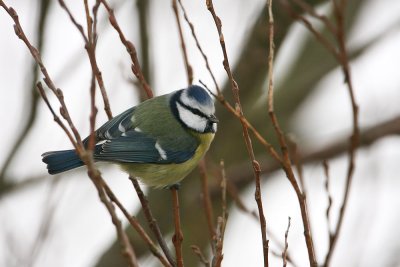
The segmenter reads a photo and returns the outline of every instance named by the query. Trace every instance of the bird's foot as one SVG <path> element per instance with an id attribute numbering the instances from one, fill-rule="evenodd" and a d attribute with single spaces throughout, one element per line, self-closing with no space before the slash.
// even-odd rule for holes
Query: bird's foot
<path id="1" fill-rule="evenodd" d="M 179 182 L 171 185 L 166 186 L 166 188 L 172 190 L 172 189 L 179 190 L 181 185 Z"/>

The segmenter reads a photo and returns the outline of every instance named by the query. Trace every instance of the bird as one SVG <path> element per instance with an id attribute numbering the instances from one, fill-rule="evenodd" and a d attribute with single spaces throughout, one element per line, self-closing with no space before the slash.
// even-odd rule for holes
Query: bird
<path id="1" fill-rule="evenodd" d="M 215 115 L 215 107 L 213 99 L 203 87 L 196 85 L 192 85 L 184 89 L 177 90 L 167 94 L 148 99 L 116 116 L 97 129 L 94 134 L 96 143 L 93 150 L 93 158 L 95 162 L 105 162 L 118 164 L 122 169 L 130 175 L 138 178 L 143 183 L 154 188 L 166 188 L 177 185 L 193 170 L 208 150 L 217 130 L 218 119 Z M 69 150 L 51 151 L 42 154 L 42 161 L 47 164 L 48 173 L 53 175 L 77 168 L 84 165 L 74 149 Z M 86 148 L 89 142 L 89 136 L 82 141 Z"/>

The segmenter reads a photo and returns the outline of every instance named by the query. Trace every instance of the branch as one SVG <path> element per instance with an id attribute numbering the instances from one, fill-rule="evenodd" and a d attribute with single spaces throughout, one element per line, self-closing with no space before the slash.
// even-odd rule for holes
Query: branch
<path id="1" fill-rule="evenodd" d="M 206 258 L 201 251 L 201 250 L 198 246 L 192 245 L 191 248 L 194 253 L 199 257 L 200 262 L 204 264 L 205 267 L 211 267 L 209 262 Z"/>
<path id="2" fill-rule="evenodd" d="M 126 259 L 130 267 L 138 267 L 137 259 L 131 244 L 127 235 L 121 222 L 116 215 L 115 208 L 111 201 L 107 196 L 105 190 L 105 182 L 96 168 L 92 157 L 92 153 L 87 153 L 85 152 L 82 158 L 88 168 L 88 175 L 91 179 L 95 186 L 98 192 L 99 198 L 106 208 L 110 215 L 117 232 L 118 240 L 120 241 L 120 245 L 122 249 L 122 254 Z"/>
<path id="3" fill-rule="evenodd" d="M 250 137 L 248 128 L 247 124 L 240 120 L 242 127 L 243 135 L 246 146 L 247 151 L 251 161 L 253 165 L 253 171 L 256 185 L 256 189 L 255 196 L 259 212 L 260 224 L 261 231 L 262 237 L 262 243 L 264 259 L 264 266 L 267 267 L 268 265 L 268 241 L 266 237 L 266 224 L 263 209 L 260 190 L 260 176 L 259 165 L 256 159 L 254 154 L 252 142 Z M 224 59 L 223 61 L 223 65 L 228 77 L 231 84 L 231 88 L 232 92 L 235 102 L 235 111 L 241 116 L 243 116 L 243 112 L 242 107 L 240 102 L 239 89 L 238 85 L 235 80 L 231 71 L 227 53 L 226 48 L 224 37 L 222 30 L 222 24 L 220 18 L 216 14 L 213 4 L 212 0 L 207 0 L 206 2 L 207 8 L 211 14 L 213 18 L 219 37 L 220 44 Z"/>
<path id="4" fill-rule="evenodd" d="M 149 38 L 148 36 L 150 32 L 148 28 L 149 22 L 148 20 L 149 16 L 149 11 L 150 1 L 146 0 L 137 0 L 136 2 L 137 10 L 136 10 L 138 17 L 139 25 L 140 47 L 140 51 L 141 69 L 144 77 L 146 77 L 148 81 L 152 81 L 152 74 L 155 70 L 150 71 L 150 68 L 152 65 L 150 61 L 150 56 L 149 49 L 151 49 L 149 42 Z M 139 87 L 141 89 L 139 90 L 140 100 L 144 100 L 147 99 L 147 93 Z M 123 1 L 119 1 L 113 4 L 121 3 L 125 3 Z M 116 8 L 114 5 L 114 9 Z M 139 86 L 134 86 L 137 87 Z"/>
<path id="5" fill-rule="evenodd" d="M 284 249 L 282 253 L 283 267 L 286 267 L 287 265 L 288 260 L 287 258 L 288 242 L 288 237 L 289 231 L 291 220 L 290 216 L 289 218 L 288 216 L 288 224 L 287 229 L 285 233 L 285 240 L 284 245 L 285 243 Z"/>
<path id="6" fill-rule="evenodd" d="M 171 267 L 171 266 L 167 260 L 161 253 L 153 241 L 148 235 L 141 225 L 140 224 L 136 217 L 129 214 L 128 212 L 115 195 L 110 188 L 105 182 L 104 185 L 104 189 L 111 201 L 115 203 L 123 213 L 124 215 L 131 225 L 133 227 L 146 243 L 148 246 L 150 251 L 154 256 L 158 258 L 162 265 L 166 267 Z"/>
<path id="7" fill-rule="evenodd" d="M 181 46 L 182 53 L 183 55 L 184 63 L 187 75 L 188 83 L 189 87 L 192 84 L 193 80 L 193 71 L 192 67 L 189 62 L 185 43 L 181 24 L 180 20 L 178 7 L 177 4 L 177 0 L 172 0 L 172 5 L 175 16 L 177 23 L 179 34 Z"/>
<path id="8" fill-rule="evenodd" d="M 14 142 L 12 146 L 11 150 L 6 157 L 0 171 L 0 189 L 6 182 L 5 176 L 10 165 L 20 148 L 26 138 L 29 134 L 36 120 L 36 118 L 39 100 L 39 95 L 36 89 L 36 85 L 38 77 L 38 66 L 35 62 L 27 72 L 25 77 L 30 77 L 24 79 L 29 80 L 30 87 L 30 91 L 25 100 L 25 105 L 28 106 L 27 110 L 22 110 L 27 117 L 22 126 L 20 127 Z M 47 21 L 48 16 L 48 12 L 51 2 L 52 1 L 40 1 L 40 12 L 38 15 L 37 40 L 37 47 L 38 51 L 42 51 L 45 35 L 45 28 Z"/>
<path id="9" fill-rule="evenodd" d="M 211 247 L 213 254 L 215 254 L 215 249 L 214 242 L 216 235 L 215 229 L 214 226 L 214 218 L 212 206 L 212 202 L 210 198 L 210 194 L 208 188 L 208 179 L 207 174 L 206 163 L 204 159 L 202 159 L 199 164 L 199 169 L 202 187 L 201 197 L 203 202 L 204 209 L 207 221 L 209 236 Z"/>
<path id="10" fill-rule="evenodd" d="M 98 66 L 95 52 L 97 41 L 97 33 L 96 29 L 97 23 L 97 14 L 99 2 L 96 2 L 95 6 L 93 9 L 95 18 L 94 22 L 90 15 L 87 0 L 85 0 L 85 11 L 87 23 L 87 36 L 85 33 L 82 26 L 76 20 L 73 16 L 71 12 L 63 0 L 59 0 L 60 5 L 67 13 L 71 21 L 75 26 L 80 33 L 84 41 L 85 45 L 86 52 L 87 52 L 92 70 L 92 72 L 96 78 L 98 84 L 102 95 L 104 105 L 104 109 L 109 119 L 113 118 L 111 110 L 107 93 L 105 87 L 101 72 Z"/>
<path id="11" fill-rule="evenodd" d="M 99 172 L 94 165 L 92 153 L 86 151 L 82 143 L 80 135 L 70 117 L 66 104 L 65 104 L 62 90 L 56 87 L 43 63 L 39 52 L 28 40 L 19 22 L 18 16 L 14 9 L 6 6 L 4 2 L 0 0 L 0 5 L 8 13 L 15 23 L 14 28 L 16 34 L 25 44 L 29 50 L 32 56 L 38 65 L 44 77 L 44 81 L 57 98 L 61 106 L 60 109 L 61 116 L 66 120 L 72 133 L 69 130 L 58 117 L 51 106 L 45 94 L 43 87 L 40 82 L 37 85 L 39 91 L 56 121 L 65 132 L 75 148 L 78 155 L 87 167 L 88 175 L 97 189 L 101 202 L 104 204 L 110 215 L 115 226 L 121 245 L 123 253 L 128 262 L 129 266 L 134 267 L 138 266 L 135 254 L 127 236 L 123 229 L 122 224 L 116 215 L 113 205 L 104 192 L 103 187 L 104 181 Z M 73 132 L 74 138 L 72 135 Z"/>
<path id="12" fill-rule="evenodd" d="M 355 165 L 355 159 L 357 148 L 359 145 L 360 136 L 359 123 L 359 109 L 355 97 L 351 75 L 349 61 L 346 47 L 345 32 L 345 19 L 344 17 L 346 5 L 344 0 L 341 5 L 337 5 L 335 0 L 333 0 L 334 6 L 334 13 L 336 17 L 337 27 L 336 37 L 338 43 L 342 68 L 351 102 L 353 126 L 353 131 L 350 138 L 349 155 L 349 163 L 343 199 L 336 228 L 333 233 L 327 255 L 326 256 L 324 266 L 328 267 L 334 250 L 336 246 L 338 238 L 342 228 L 344 215 L 346 210 L 351 186 L 354 175 Z"/>
<path id="13" fill-rule="evenodd" d="M 183 12 L 184 18 L 190 29 L 194 40 L 198 49 L 202 56 L 205 62 L 206 66 L 207 69 L 213 81 L 214 85 L 217 90 L 218 95 L 222 95 L 222 93 L 217 83 L 214 75 L 209 64 L 208 58 L 201 47 L 199 41 L 195 32 L 194 26 L 190 21 L 188 17 L 187 13 L 183 5 L 181 0 L 178 0 L 180 6 Z"/>
<path id="14" fill-rule="evenodd" d="M 100 0 L 106 9 L 109 15 L 109 20 L 111 24 L 117 32 L 119 36 L 121 41 L 126 48 L 127 51 L 131 58 L 132 64 L 131 68 L 133 73 L 137 78 L 141 84 L 142 88 L 146 93 L 148 98 L 152 98 L 153 97 L 153 93 L 142 72 L 138 58 L 136 49 L 132 42 L 128 40 L 127 40 L 120 27 L 115 17 L 113 9 L 109 6 L 106 0 Z"/>
<path id="15" fill-rule="evenodd" d="M 14 29 L 15 33 L 18 37 L 20 39 L 24 42 L 40 69 L 44 77 L 43 79 L 48 87 L 53 91 L 61 105 L 60 112 L 62 116 L 68 123 L 74 135 L 78 145 L 82 147 L 82 142 L 79 134 L 71 119 L 68 111 L 65 107 L 63 92 L 57 88 L 52 80 L 49 75 L 47 69 L 44 65 L 39 51 L 33 46 L 27 38 L 20 24 L 19 20 L 18 15 L 15 10 L 11 7 L 7 7 L 4 2 L 0 0 L 0 5 L 10 16 L 13 20 L 15 24 L 14 25 Z M 74 148 L 79 149 L 78 146 Z"/>
<path id="16" fill-rule="evenodd" d="M 366 147 L 371 145 L 376 141 L 391 135 L 400 135 L 400 116 L 395 117 L 387 120 L 376 124 L 376 125 L 360 130 L 360 142 L 358 148 Z M 304 151 L 299 151 L 299 163 L 304 164 L 331 159 L 339 156 L 348 151 L 348 138 L 344 137 L 322 148 L 314 148 Z M 248 163 L 244 162 L 229 168 L 227 172 L 231 182 L 239 186 L 248 182 L 251 181 L 252 177 L 249 173 Z M 281 167 L 279 163 L 268 158 L 260 158 L 260 166 L 267 166 L 261 169 L 261 173 L 264 174 L 273 172 Z M 219 190 L 216 188 L 211 188 L 211 196 L 214 197 Z"/>
<path id="17" fill-rule="evenodd" d="M 181 227 L 180 217 L 179 204 L 178 189 L 178 185 L 175 185 L 170 188 L 172 194 L 173 206 L 174 222 L 175 228 L 175 232 L 172 239 L 175 247 L 176 257 L 177 267 L 182 267 L 184 266 L 183 262 L 182 245 L 183 239 L 183 235 Z"/>
<path id="18" fill-rule="evenodd" d="M 176 266 L 175 260 L 174 260 L 162 235 L 156 220 L 152 214 L 146 197 L 141 189 L 137 179 L 131 176 L 129 176 L 129 178 L 134 186 L 135 189 L 142 206 L 144 214 L 148 222 L 149 226 L 156 238 L 169 263 L 173 266 Z"/>
<path id="19" fill-rule="evenodd" d="M 330 182 L 329 170 L 329 166 L 327 161 L 325 160 L 323 161 L 323 165 L 325 176 L 325 189 L 328 199 L 328 203 L 325 215 L 326 215 L 328 234 L 329 239 L 329 243 L 331 243 L 332 235 L 332 231 L 330 227 L 331 217 L 332 198 L 330 190 L 329 182 Z"/>
<path id="20" fill-rule="evenodd" d="M 221 181 L 220 185 L 221 191 L 222 200 L 221 198 L 222 210 L 222 215 L 217 218 L 217 228 L 215 242 L 215 254 L 212 261 L 213 265 L 213 267 L 220 267 L 223 259 L 223 249 L 225 232 L 228 214 L 227 209 L 227 201 L 226 197 L 227 187 L 227 178 L 226 178 L 224 162 L 222 159 L 220 163 L 221 171 Z"/>
<path id="21" fill-rule="evenodd" d="M 274 61 L 274 21 L 272 9 L 272 0 L 268 0 L 269 28 L 269 37 L 268 76 L 268 111 L 281 148 L 282 156 L 282 167 L 284 170 L 288 179 L 295 191 L 299 202 L 302 219 L 304 230 L 305 241 L 306 243 L 310 266 L 317 266 L 314 248 L 308 215 L 306 199 L 299 186 L 294 175 L 287 145 L 285 137 L 280 127 L 278 120 L 274 111 L 273 97 L 274 87 L 273 65 Z"/>

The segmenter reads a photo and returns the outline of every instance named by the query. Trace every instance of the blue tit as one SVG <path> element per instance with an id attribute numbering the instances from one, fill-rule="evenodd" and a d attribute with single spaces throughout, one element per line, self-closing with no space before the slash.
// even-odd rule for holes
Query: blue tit
<path id="1" fill-rule="evenodd" d="M 129 109 L 110 120 L 95 131 L 96 144 L 93 153 L 93 157 L 96 162 L 109 162 L 118 164 L 129 174 L 138 178 L 145 184 L 156 187 L 167 187 L 178 183 L 189 174 L 208 150 L 217 129 L 218 120 L 215 115 L 215 107 L 212 99 L 206 90 L 199 86 L 193 85 L 190 87 L 144 101 L 138 105 Z M 79 167 L 84 165 L 74 150 L 64 150 L 47 152 L 42 155 L 42 161 L 47 164 L 48 174 L 56 174 Z M 83 144 L 87 146 L 89 137 L 83 140 Z"/>

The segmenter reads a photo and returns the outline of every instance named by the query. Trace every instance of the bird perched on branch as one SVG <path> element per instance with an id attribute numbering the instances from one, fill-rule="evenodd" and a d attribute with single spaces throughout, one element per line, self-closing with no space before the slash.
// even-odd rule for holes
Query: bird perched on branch
<path id="1" fill-rule="evenodd" d="M 93 153 L 94 161 L 116 163 L 132 176 L 139 177 L 142 182 L 148 185 L 156 187 L 167 187 L 179 183 L 197 164 L 209 148 L 217 128 L 218 120 L 214 114 L 215 110 L 214 102 L 206 90 L 199 86 L 193 85 L 187 88 L 164 95 L 149 99 L 111 119 L 94 132 L 96 143 Z M 74 150 L 64 150 L 47 152 L 42 155 L 42 161 L 47 164 L 48 174 L 55 174 L 70 170 L 85 165 Z M 87 146 L 89 137 L 83 140 L 83 144 Z"/>

